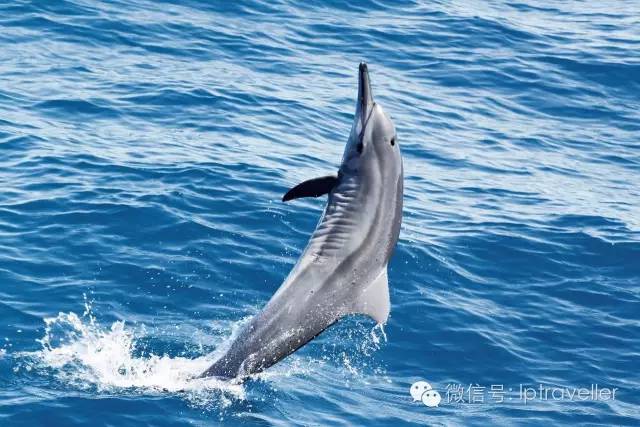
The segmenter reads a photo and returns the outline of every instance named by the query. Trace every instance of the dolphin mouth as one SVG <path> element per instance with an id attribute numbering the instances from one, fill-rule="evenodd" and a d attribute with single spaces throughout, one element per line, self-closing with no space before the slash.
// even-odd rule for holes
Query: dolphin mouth
<path id="1" fill-rule="evenodd" d="M 373 109 L 374 104 L 367 64 L 365 62 L 361 62 L 359 66 L 359 76 L 358 99 L 358 108 L 359 118 L 361 121 L 361 129 L 364 130 L 366 122 L 368 119 Z"/>

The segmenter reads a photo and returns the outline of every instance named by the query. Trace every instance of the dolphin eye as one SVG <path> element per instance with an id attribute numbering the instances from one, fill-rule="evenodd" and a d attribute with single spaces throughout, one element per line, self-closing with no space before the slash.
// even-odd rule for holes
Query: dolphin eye
<path id="1" fill-rule="evenodd" d="M 394 146 L 396 141 L 396 137 L 395 136 L 391 138 L 390 143 L 393 147 Z"/>
<path id="2" fill-rule="evenodd" d="M 357 149 L 358 153 L 362 153 L 363 149 L 363 143 L 361 142 L 359 142 L 357 146 Z"/>

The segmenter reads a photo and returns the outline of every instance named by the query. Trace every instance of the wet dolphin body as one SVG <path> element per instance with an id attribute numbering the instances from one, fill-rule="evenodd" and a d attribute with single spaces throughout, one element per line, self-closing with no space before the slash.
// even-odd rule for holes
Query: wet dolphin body
<path id="1" fill-rule="evenodd" d="M 387 265 L 398 239 L 402 216 L 403 196 L 403 165 L 394 125 L 380 105 L 373 101 L 367 65 L 362 62 L 359 67 L 359 89 L 354 121 L 338 173 L 306 181 L 294 187 L 285 194 L 283 201 L 306 197 L 328 194 L 328 201 L 323 215 L 304 252 L 287 278 L 261 312 L 246 326 L 223 356 L 201 375 L 225 378 L 243 377 L 264 370 L 294 352 L 344 316 L 352 314 L 368 315 L 379 323 L 386 323 L 389 314 L 390 304 L 387 277 Z"/>

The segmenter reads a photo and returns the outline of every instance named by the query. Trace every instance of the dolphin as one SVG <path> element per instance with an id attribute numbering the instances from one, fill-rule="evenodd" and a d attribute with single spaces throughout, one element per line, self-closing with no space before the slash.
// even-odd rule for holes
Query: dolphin
<path id="1" fill-rule="evenodd" d="M 264 370 L 296 351 L 344 316 L 355 314 L 367 315 L 380 324 L 386 323 L 390 310 L 390 302 L 387 275 L 387 266 L 398 239 L 402 218 L 403 196 L 403 164 L 394 124 L 378 103 L 373 100 L 367 64 L 361 63 L 359 67 L 359 87 L 354 120 L 338 173 L 311 179 L 295 186 L 284 195 L 283 201 L 328 194 L 328 202 L 321 218 L 303 253 L 286 279 L 261 312 L 254 317 L 231 344 L 227 352 L 199 377 L 213 376 L 224 379 L 242 378 Z"/>

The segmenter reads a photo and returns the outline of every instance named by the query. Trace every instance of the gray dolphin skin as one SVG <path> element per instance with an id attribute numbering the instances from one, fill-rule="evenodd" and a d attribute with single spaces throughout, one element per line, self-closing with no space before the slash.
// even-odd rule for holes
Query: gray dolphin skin
<path id="1" fill-rule="evenodd" d="M 403 165 L 394 125 L 380 105 L 373 100 L 367 64 L 361 63 L 359 67 L 359 88 L 354 121 L 338 173 L 306 181 L 294 187 L 283 197 L 283 201 L 328 194 L 328 203 L 316 229 L 303 253 L 287 278 L 261 312 L 253 318 L 232 343 L 227 352 L 200 376 L 203 377 L 242 378 L 266 369 L 297 350 L 344 316 L 355 314 L 365 314 L 380 324 L 387 322 L 390 309 L 390 303 L 387 279 L 387 265 L 398 239 L 402 217 L 403 195 Z"/>

